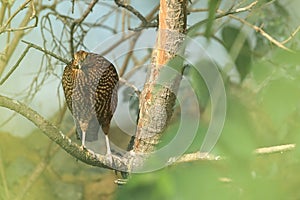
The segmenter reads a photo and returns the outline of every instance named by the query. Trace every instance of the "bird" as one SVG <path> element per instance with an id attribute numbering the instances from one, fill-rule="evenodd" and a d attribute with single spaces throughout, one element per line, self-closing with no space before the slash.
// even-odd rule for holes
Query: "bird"
<path id="1" fill-rule="evenodd" d="M 94 141 L 98 139 L 98 132 L 101 127 L 105 136 L 106 154 L 111 162 L 112 160 L 112 155 L 108 136 L 110 127 L 110 123 L 117 106 L 118 98 L 117 92 L 118 88 L 119 77 L 116 69 L 112 63 L 102 56 L 98 54 L 80 50 L 74 54 L 73 59 L 65 66 L 62 78 L 62 84 L 66 102 L 68 108 L 71 112 L 75 123 L 77 136 L 81 141 L 81 149 L 86 148 L 85 143 L 87 141 Z"/>

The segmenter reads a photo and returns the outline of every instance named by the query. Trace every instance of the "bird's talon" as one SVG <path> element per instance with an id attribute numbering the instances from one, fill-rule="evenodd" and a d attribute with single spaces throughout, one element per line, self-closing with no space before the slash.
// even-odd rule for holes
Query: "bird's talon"
<path id="1" fill-rule="evenodd" d="M 87 149 L 89 155 L 90 154 L 92 157 L 97 158 L 97 155 L 94 151 Z"/>
<path id="2" fill-rule="evenodd" d="M 87 149 L 88 153 L 93 154 L 91 155 L 95 155 L 95 153 L 91 150 Z"/>
<path id="3" fill-rule="evenodd" d="M 127 183 L 128 179 L 118 179 L 114 181 L 116 184 L 121 185 L 125 185 Z"/>
<path id="4" fill-rule="evenodd" d="M 87 149 L 86 148 L 84 145 L 81 145 L 80 147 L 80 151 L 81 149 L 82 151 Z"/>
<path id="5" fill-rule="evenodd" d="M 112 154 L 106 154 L 106 157 L 105 155 L 107 162 L 108 160 L 109 166 L 113 167 L 111 166 L 113 166 L 113 161 Z"/>

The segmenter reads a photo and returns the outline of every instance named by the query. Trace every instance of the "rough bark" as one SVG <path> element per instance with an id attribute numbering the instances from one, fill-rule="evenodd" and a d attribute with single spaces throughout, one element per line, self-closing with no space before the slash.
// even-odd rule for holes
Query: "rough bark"
<path id="1" fill-rule="evenodd" d="M 140 96 L 140 109 L 136 135 L 133 148 L 134 152 L 143 153 L 149 153 L 153 151 L 158 143 L 163 132 L 166 128 L 173 112 L 173 107 L 176 100 L 176 95 L 181 79 L 181 72 L 183 67 L 181 59 L 176 59 L 177 54 L 180 50 L 184 39 L 183 35 L 186 30 L 186 0 L 161 0 L 160 3 L 159 22 L 159 26 L 155 48 L 152 55 L 152 59 L 150 67 L 148 71 L 148 76 L 142 92 Z"/>

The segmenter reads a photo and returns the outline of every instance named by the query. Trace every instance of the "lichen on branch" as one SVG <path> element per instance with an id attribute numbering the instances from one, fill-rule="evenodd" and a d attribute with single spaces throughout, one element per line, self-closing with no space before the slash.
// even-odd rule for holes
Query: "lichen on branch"
<path id="1" fill-rule="evenodd" d="M 140 109 L 135 141 L 133 149 L 135 152 L 144 153 L 149 153 L 154 151 L 155 147 L 158 143 L 163 131 L 165 130 L 172 115 L 173 111 L 173 107 L 175 104 L 177 91 L 181 80 L 183 65 L 183 60 L 178 58 L 177 62 L 171 62 L 177 59 L 176 58 L 178 54 L 182 49 L 182 45 L 184 40 L 184 34 L 186 31 L 186 14 L 187 0 L 160 0 L 159 25 L 155 49 L 153 50 L 151 63 L 148 72 L 148 76 L 142 92 L 140 96 L 140 102 L 139 107 Z M 167 74 L 173 70 L 175 73 Z M 166 79 L 165 74 L 169 75 Z"/>

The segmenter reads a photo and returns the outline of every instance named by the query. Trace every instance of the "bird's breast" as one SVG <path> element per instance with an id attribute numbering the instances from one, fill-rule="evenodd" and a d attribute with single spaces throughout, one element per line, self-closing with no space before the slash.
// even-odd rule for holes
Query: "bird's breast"
<path id="1" fill-rule="evenodd" d="M 72 95 L 72 105 L 73 115 L 77 118 L 83 119 L 87 119 L 94 114 L 94 110 L 95 101 L 93 97 L 93 90 L 89 83 L 90 82 L 89 78 L 82 70 L 76 69 L 73 74 L 74 84 Z"/>

